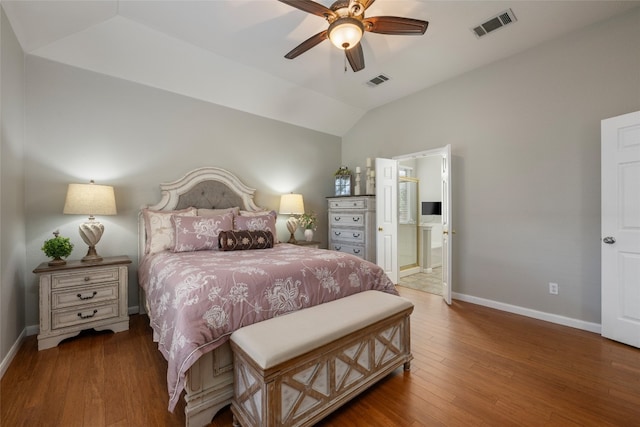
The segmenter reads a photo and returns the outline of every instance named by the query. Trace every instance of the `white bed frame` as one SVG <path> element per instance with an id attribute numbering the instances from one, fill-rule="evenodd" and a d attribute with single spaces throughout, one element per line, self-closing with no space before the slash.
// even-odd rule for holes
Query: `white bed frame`
<path id="1" fill-rule="evenodd" d="M 154 210 L 174 210 L 181 207 L 180 198 L 189 198 L 197 208 L 225 208 L 237 206 L 244 210 L 253 211 L 264 210 L 256 205 L 253 200 L 255 189 L 246 186 L 233 174 L 223 169 L 214 167 L 204 167 L 192 171 L 177 181 L 160 184 L 161 194 L 161 202 L 147 208 Z M 186 427 L 201 427 L 209 424 L 217 412 L 230 403 L 233 396 L 233 360 L 229 342 L 198 359 L 186 373 L 185 396 Z M 206 194 L 206 182 L 215 182 L 223 184 L 222 191 L 231 191 L 226 200 L 215 206 L 210 205 L 210 200 L 218 200 L 218 194 Z M 138 228 L 139 239 L 138 244 L 138 260 L 142 259 L 145 251 L 146 232 L 142 210 L 139 215 Z M 146 299 L 143 289 L 139 288 L 140 313 L 146 313 Z"/>

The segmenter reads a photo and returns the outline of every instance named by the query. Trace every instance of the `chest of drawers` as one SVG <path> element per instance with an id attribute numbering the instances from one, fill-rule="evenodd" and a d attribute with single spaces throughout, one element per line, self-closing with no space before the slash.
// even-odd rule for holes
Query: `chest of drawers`
<path id="1" fill-rule="evenodd" d="M 342 252 L 349 253 L 372 262 L 376 263 L 375 228 L 376 223 L 375 210 L 375 196 L 354 196 L 352 197 L 342 197 L 328 198 L 328 221 L 329 225 L 328 248 Z"/>
<path id="2" fill-rule="evenodd" d="M 128 285 L 128 266 L 131 262 L 127 256 L 105 257 L 101 262 L 91 263 L 84 263 L 80 261 L 69 261 L 63 266 L 50 267 L 45 261 L 33 271 L 39 276 L 40 331 L 38 337 L 38 349 L 41 350 L 57 346 L 62 340 L 76 335 L 83 330 L 92 328 L 98 330 L 110 329 L 116 332 L 127 330 L 129 326 L 127 289 Z"/>

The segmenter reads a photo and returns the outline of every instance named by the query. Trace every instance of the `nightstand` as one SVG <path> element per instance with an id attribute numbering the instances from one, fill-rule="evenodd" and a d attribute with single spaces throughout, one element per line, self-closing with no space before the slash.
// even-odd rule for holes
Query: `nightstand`
<path id="1" fill-rule="evenodd" d="M 318 249 L 320 246 L 320 242 L 318 241 L 314 241 L 298 240 L 295 244 L 299 246 L 304 246 Z"/>
<path id="2" fill-rule="evenodd" d="M 89 329 L 102 330 L 110 329 L 114 332 L 129 330 L 128 301 L 128 265 L 132 262 L 126 255 L 115 257 L 105 257 L 102 261 L 88 263 L 77 260 L 69 261 L 64 265 L 52 267 L 46 262 L 41 263 L 33 272 L 39 276 L 40 332 L 38 336 L 38 349 L 41 350 L 57 346 L 61 340 L 78 335 L 83 330 Z"/>

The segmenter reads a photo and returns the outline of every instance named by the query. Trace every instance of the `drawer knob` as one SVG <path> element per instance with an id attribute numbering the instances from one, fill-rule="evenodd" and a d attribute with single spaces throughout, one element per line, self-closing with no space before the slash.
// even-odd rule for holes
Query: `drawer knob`
<path id="1" fill-rule="evenodd" d="M 358 217 L 352 217 L 352 221 L 355 222 L 359 222 L 360 218 Z"/>
<path id="2" fill-rule="evenodd" d="M 86 319 L 94 317 L 97 314 L 98 310 L 96 309 L 94 309 L 92 314 L 84 315 L 81 313 L 77 313 L 78 317 L 79 317 L 82 319 Z"/>
<path id="3" fill-rule="evenodd" d="M 341 220 L 341 217 L 334 217 L 334 221 L 338 222 L 339 221 Z"/>
<path id="4" fill-rule="evenodd" d="M 341 250 L 341 246 L 334 246 L 334 248 L 336 251 L 340 251 Z"/>
<path id="5" fill-rule="evenodd" d="M 341 235 L 341 232 L 335 232 L 334 230 L 334 235 L 339 236 Z"/>
<path id="6" fill-rule="evenodd" d="M 82 294 L 78 293 L 77 296 L 80 300 L 86 300 L 94 298 L 97 294 L 97 291 L 93 291 L 92 295 L 88 296 L 82 296 Z"/>
<path id="7" fill-rule="evenodd" d="M 355 238 L 359 238 L 360 237 L 360 233 L 353 233 L 353 237 Z"/>
<path id="8" fill-rule="evenodd" d="M 85 276 L 84 279 L 85 282 L 87 282 L 91 280 L 90 276 Z"/>
<path id="9" fill-rule="evenodd" d="M 354 249 L 353 252 L 354 254 L 358 254 L 360 253 L 360 249 Z"/>

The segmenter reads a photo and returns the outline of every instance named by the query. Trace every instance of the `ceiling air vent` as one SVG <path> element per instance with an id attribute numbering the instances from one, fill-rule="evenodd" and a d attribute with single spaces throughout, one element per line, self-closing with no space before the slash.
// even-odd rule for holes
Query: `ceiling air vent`
<path id="1" fill-rule="evenodd" d="M 511 9 L 508 9 L 489 19 L 485 22 L 471 29 L 474 34 L 479 38 L 484 36 L 491 32 L 517 21 L 516 17 Z"/>
<path id="2" fill-rule="evenodd" d="M 381 74 L 366 82 L 367 85 L 371 87 L 376 87 L 390 80 L 390 77 L 387 76 L 383 74 Z"/>

